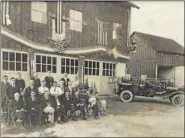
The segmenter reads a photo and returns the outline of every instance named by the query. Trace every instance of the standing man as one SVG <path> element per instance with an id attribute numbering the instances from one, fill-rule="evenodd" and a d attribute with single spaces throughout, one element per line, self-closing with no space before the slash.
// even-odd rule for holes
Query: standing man
<path id="1" fill-rule="evenodd" d="M 18 87 L 19 93 L 23 91 L 25 87 L 25 81 L 20 77 L 22 76 L 20 72 L 17 73 L 18 77 L 18 78 L 15 79 L 15 82 L 17 89 Z"/>
<path id="2" fill-rule="evenodd" d="M 34 80 L 30 80 L 29 85 L 29 86 L 24 89 L 24 93 L 21 95 L 23 96 L 25 101 L 27 101 L 28 97 L 31 96 L 31 92 L 35 92 L 36 95 L 38 95 L 38 90 L 34 85 Z"/>
<path id="3" fill-rule="evenodd" d="M 65 71 L 64 76 L 64 77 L 59 80 L 62 81 L 63 79 L 65 87 L 68 87 L 68 82 L 70 82 L 70 78 L 69 80 L 68 75 Z"/>
<path id="4" fill-rule="evenodd" d="M 48 76 L 45 77 L 46 84 L 46 88 L 47 86 L 49 90 L 51 87 L 52 85 L 53 87 L 54 79 L 51 75 L 51 73 L 52 72 L 48 71 Z"/>
<path id="5" fill-rule="evenodd" d="M 62 96 L 64 93 L 61 88 L 57 86 L 57 82 L 55 81 L 52 88 L 50 90 L 51 96 L 53 96 L 55 101 L 56 101 L 57 107 L 56 105 L 55 112 L 56 110 L 55 115 L 55 120 L 59 121 L 58 122 L 58 123 L 62 123 L 62 119 L 63 121 L 65 116 L 65 111 L 64 106 L 62 102 Z"/>
<path id="6" fill-rule="evenodd" d="M 7 106 L 7 112 L 8 110 L 7 114 L 8 112 L 7 117 L 7 121 L 8 125 L 11 125 L 11 120 L 12 122 L 11 117 L 11 103 L 14 98 L 14 93 L 18 92 L 18 89 L 15 84 L 15 78 L 13 77 L 11 77 L 9 86 L 7 87 L 6 98 L 6 105 L 4 106 Z"/>
<path id="7" fill-rule="evenodd" d="M 8 101 L 7 103 L 7 96 L 6 95 L 8 86 L 10 85 L 8 81 L 8 76 L 6 75 L 3 76 L 3 81 L 1 81 L 1 103 L 2 111 L 4 112 L 3 117 L 3 119 L 6 123 L 7 121 L 7 114 L 8 110 L 6 104 L 7 106 Z"/>
<path id="8" fill-rule="evenodd" d="M 41 86 L 41 82 L 39 78 L 38 79 L 38 74 L 35 72 L 32 78 L 30 79 L 34 80 L 34 85 L 37 89 Z"/>
<path id="9" fill-rule="evenodd" d="M 38 89 L 39 95 L 44 95 L 45 90 L 46 91 L 49 91 L 48 87 L 46 86 L 46 82 L 47 81 L 43 80 L 41 85 Z"/>
<path id="10" fill-rule="evenodd" d="M 16 92 L 20 92 L 19 91 L 18 87 L 16 87 L 15 80 L 15 78 L 13 77 L 10 78 L 10 83 L 7 88 L 7 94 L 6 92 L 7 96 L 7 97 L 9 100 L 13 100 L 14 96 L 15 91 Z"/>

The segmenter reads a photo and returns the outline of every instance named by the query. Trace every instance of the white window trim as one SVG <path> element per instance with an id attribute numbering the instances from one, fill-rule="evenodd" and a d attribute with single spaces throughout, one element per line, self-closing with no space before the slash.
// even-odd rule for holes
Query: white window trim
<path id="1" fill-rule="evenodd" d="M 102 76 L 104 76 L 104 77 L 115 77 L 116 76 L 116 65 L 117 63 L 114 62 L 102 62 Z M 110 69 L 110 67 L 109 67 L 109 69 L 106 68 L 106 66 L 105 66 L 105 69 L 103 68 L 103 64 L 105 63 L 105 65 L 107 64 L 109 64 L 109 66 L 110 66 L 110 64 L 112 64 L 112 69 Z M 103 74 L 103 71 L 107 71 L 108 70 L 109 71 L 109 74 L 110 74 L 110 72 L 112 72 L 112 75 L 111 76 L 110 75 L 107 75 L 107 73 L 105 72 L 105 75 Z M 115 69 L 113 69 L 113 64 L 115 64 Z M 115 73 L 113 74 L 113 72 Z M 112 71 L 111 70 L 112 70 Z"/>
<path id="2" fill-rule="evenodd" d="M 31 3 L 31 21 L 34 22 L 43 24 L 47 24 L 47 19 L 48 21 L 47 17 L 48 19 L 47 14 L 47 9 L 48 11 L 47 6 L 47 2 L 41 1 L 43 2 L 36 1 L 32 1 Z M 41 20 L 43 21 L 37 21 L 34 19 L 35 20 L 32 19 L 33 15 L 32 16 L 33 13 L 32 12 L 37 12 L 42 14 L 42 18 L 44 13 L 46 15 L 44 15 L 46 19 L 45 21 Z M 46 4 L 46 10 L 44 11 L 41 9 L 37 9 L 33 8 L 33 4 L 32 6 L 33 2 L 39 3 L 43 3 Z"/>
<path id="3" fill-rule="evenodd" d="M 83 13 L 80 11 L 74 9 L 70 9 L 69 12 L 70 28 L 70 30 L 77 31 L 78 32 L 82 32 L 83 30 Z M 80 20 L 76 20 L 71 18 L 70 11 L 78 12 L 81 13 L 82 18 L 81 22 Z M 71 21 L 74 22 L 76 22 L 77 24 L 77 22 L 81 24 L 81 30 L 74 28 L 76 29 L 72 28 L 71 27 Z"/>
<path id="4" fill-rule="evenodd" d="M 66 71 L 66 67 L 69 67 L 69 73 L 67 74 L 74 75 L 76 75 L 78 72 L 79 62 L 78 58 L 64 57 L 60 57 L 60 61 L 61 72 L 59 73 L 62 73 L 62 67 L 64 67 L 65 68 L 65 72 Z M 65 65 L 62 65 L 61 62 L 62 64 L 62 59 L 65 59 Z M 66 65 L 66 59 L 69 59 L 69 65 Z M 74 60 L 74 66 L 71 66 L 71 60 Z M 74 73 L 72 74 L 71 71 L 71 67 L 74 68 Z M 75 65 L 75 64 L 77 60 L 78 66 Z M 76 69 L 77 67 L 77 71 L 76 73 Z"/>
<path id="5" fill-rule="evenodd" d="M 121 28 L 122 26 L 122 24 L 117 22 L 113 22 L 113 24 L 111 25 L 113 25 L 112 38 L 113 40 L 117 40 L 118 39 L 117 32 L 115 29 L 117 28 L 114 28 L 114 23 L 116 26 L 116 24 L 120 25 Z M 115 37 L 114 35 L 115 32 Z"/>
<path id="6" fill-rule="evenodd" d="M 87 60 L 88 64 L 88 68 L 87 66 L 86 68 L 84 64 L 84 75 L 88 76 L 100 76 L 100 66 L 101 62 L 96 60 L 89 60 L 85 59 L 85 63 Z M 93 72 L 91 75 L 89 74 L 89 69 L 93 70 L 94 68 L 95 70 L 95 75 L 93 75 Z M 92 66 L 90 69 L 89 66 L 89 62 L 92 62 Z M 86 73 L 85 75 L 85 69 L 87 69 L 88 71 L 87 75 Z M 93 66 L 93 62 L 95 62 L 95 69 Z M 97 66 L 98 62 L 99 64 L 99 69 Z M 99 72 L 97 75 L 97 70 L 99 70 Z"/>
<path id="7" fill-rule="evenodd" d="M 2 48 L 1 51 L 1 70 L 4 72 L 14 72 L 12 73 L 17 72 L 28 72 L 29 70 L 29 53 L 27 52 L 15 50 L 7 49 Z M 10 52 L 14 53 L 27 54 L 27 63 L 26 61 L 27 65 L 27 71 L 22 71 L 22 67 L 21 66 L 21 71 L 16 71 L 16 66 L 15 66 L 15 70 L 3 70 L 3 52 Z M 15 59 L 15 63 L 16 65 L 16 57 Z"/>
<path id="8" fill-rule="evenodd" d="M 34 59 L 35 63 L 34 62 L 35 67 L 35 71 L 37 72 L 37 64 L 40 64 L 41 66 L 41 71 L 38 73 L 47 73 L 47 69 L 46 67 L 46 72 L 42 72 L 42 64 L 43 66 L 42 61 L 42 57 L 41 59 L 41 63 L 37 63 L 36 61 L 36 57 L 37 55 L 43 57 L 41 56 L 46 56 L 46 64 L 43 65 L 46 65 L 47 68 L 47 65 L 51 65 L 51 72 L 52 74 L 57 74 L 58 70 L 57 66 L 58 62 L 57 64 L 58 60 L 57 59 L 58 57 L 54 55 L 39 53 L 35 53 L 34 57 L 35 61 Z M 52 58 L 56 58 L 56 65 L 54 65 L 51 63 L 52 64 L 47 64 L 47 57 L 51 57 L 51 59 L 52 61 Z M 53 73 L 52 66 L 56 66 L 56 73 L 54 71 Z"/>

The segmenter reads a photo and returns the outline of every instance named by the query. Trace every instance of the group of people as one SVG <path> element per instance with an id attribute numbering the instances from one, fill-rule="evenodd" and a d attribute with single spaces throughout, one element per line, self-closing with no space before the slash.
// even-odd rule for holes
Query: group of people
<path id="1" fill-rule="evenodd" d="M 25 124 L 38 125 L 43 125 L 47 123 L 52 123 L 56 122 L 61 123 L 68 121 L 71 117 L 75 122 L 77 119 L 77 113 L 80 112 L 82 119 L 86 120 L 89 113 L 89 109 L 92 109 L 95 118 L 98 119 L 100 113 L 102 113 L 97 103 L 98 98 L 97 97 L 88 86 L 88 84 L 83 85 L 83 87 L 80 86 L 76 87 L 72 87 L 72 83 L 68 77 L 67 78 L 67 73 L 64 73 L 64 77 L 58 82 L 55 81 L 50 72 L 48 74 L 41 82 L 36 72 L 30 80 L 28 86 L 25 85 L 25 80 L 21 78 L 21 73 L 17 73 L 18 77 L 17 78 L 11 77 L 9 82 L 8 80 L 8 76 L 6 75 L 3 76 L 3 81 L 1 82 L 2 110 L 4 120 L 8 126 L 9 125 L 20 123 L 24 126 Z"/>

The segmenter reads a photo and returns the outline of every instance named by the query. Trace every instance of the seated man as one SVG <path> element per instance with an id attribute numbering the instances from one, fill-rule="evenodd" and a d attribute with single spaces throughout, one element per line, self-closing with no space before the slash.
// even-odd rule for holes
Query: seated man
<path id="1" fill-rule="evenodd" d="M 47 90 L 43 93 L 45 94 L 41 97 L 40 102 L 41 100 L 41 108 L 42 108 L 44 113 L 46 116 L 47 120 L 44 122 L 49 122 L 54 123 L 54 112 L 57 105 L 56 101 L 55 101 L 54 97 L 50 96 L 50 94 L 49 90 Z"/>
<path id="2" fill-rule="evenodd" d="M 89 98 L 89 104 L 90 102 L 89 108 L 90 106 L 93 110 L 94 117 L 97 119 L 99 118 L 99 110 L 96 97 L 94 96 L 93 96 Z"/>
<path id="3" fill-rule="evenodd" d="M 30 96 L 27 98 L 26 102 L 28 114 L 30 118 L 31 124 L 34 125 L 38 125 L 36 124 L 42 125 L 43 123 L 43 113 L 42 109 L 40 105 L 40 100 L 39 98 L 34 91 L 32 91 Z"/>
<path id="4" fill-rule="evenodd" d="M 62 100 L 64 105 L 65 111 L 65 115 L 68 119 L 69 116 L 72 116 L 72 120 L 76 121 L 75 110 L 74 104 L 72 102 L 72 98 L 70 94 L 70 92 L 66 91 L 65 95 L 64 95 Z"/>
<path id="5" fill-rule="evenodd" d="M 14 123 L 16 122 L 19 123 L 23 123 L 24 125 L 25 116 L 25 112 L 26 112 L 24 104 L 22 99 L 20 99 L 20 95 L 17 91 L 14 95 L 14 98 L 11 102 L 11 116 Z"/>
<path id="6" fill-rule="evenodd" d="M 50 90 L 51 96 L 53 96 L 55 101 L 56 101 L 57 105 L 55 109 L 55 120 L 59 121 L 57 122 L 59 123 L 63 123 L 61 122 L 62 120 L 65 121 L 64 118 L 65 120 L 65 111 L 64 106 L 62 102 L 62 96 L 64 93 L 61 88 L 57 86 L 57 82 L 55 81 L 52 88 Z"/>
<path id="7" fill-rule="evenodd" d="M 82 99 L 79 95 L 79 90 L 75 92 L 75 94 L 72 99 L 73 103 L 75 107 L 76 112 L 78 110 L 80 110 L 83 120 L 87 120 L 85 114 L 85 106 L 83 98 Z"/>

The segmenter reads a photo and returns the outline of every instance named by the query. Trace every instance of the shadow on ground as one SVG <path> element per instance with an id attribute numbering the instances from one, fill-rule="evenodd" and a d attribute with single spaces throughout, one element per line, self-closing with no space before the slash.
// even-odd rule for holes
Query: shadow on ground
<path id="1" fill-rule="evenodd" d="M 167 112 L 173 108 L 176 108 L 167 100 L 155 99 L 151 98 L 139 97 L 135 97 L 135 98 L 132 102 L 128 103 L 125 103 L 120 100 L 120 97 L 116 96 L 114 97 L 108 98 L 108 114 L 119 115 L 127 114 L 130 115 L 134 115 L 139 112 L 140 113 L 148 111 L 156 110 L 162 112 Z"/>

